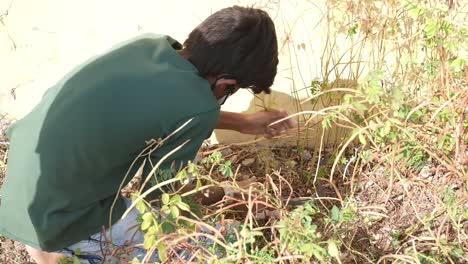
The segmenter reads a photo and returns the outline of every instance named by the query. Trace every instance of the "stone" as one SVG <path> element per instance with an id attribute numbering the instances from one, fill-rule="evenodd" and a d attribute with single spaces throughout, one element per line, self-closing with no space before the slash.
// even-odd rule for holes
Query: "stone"
<path id="1" fill-rule="evenodd" d="M 248 166 L 252 165 L 255 161 L 255 158 L 247 158 L 249 159 L 245 159 L 242 161 L 242 165 L 247 167 Z"/>

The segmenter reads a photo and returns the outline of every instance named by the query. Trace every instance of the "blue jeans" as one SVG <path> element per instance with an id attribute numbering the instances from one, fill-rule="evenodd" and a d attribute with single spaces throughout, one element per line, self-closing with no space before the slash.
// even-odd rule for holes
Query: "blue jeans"
<path id="1" fill-rule="evenodd" d="M 147 252 L 142 247 L 144 234 L 139 229 L 140 225 L 136 220 L 139 213 L 134 207 L 125 218 L 118 221 L 109 229 L 104 232 L 100 232 L 92 235 L 87 239 L 76 243 L 56 252 L 69 256 L 74 255 L 79 258 L 81 263 L 89 264 L 108 263 L 128 263 L 135 257 L 142 261 Z M 158 261 L 157 252 L 155 252 L 148 261 L 152 263 Z M 127 199 L 126 203 L 128 208 L 131 204 Z M 110 241 L 111 237 L 111 231 L 112 233 L 112 241 Z"/>
<path id="2" fill-rule="evenodd" d="M 140 230 L 140 224 L 136 220 L 139 213 L 137 209 L 133 208 L 125 218 L 118 221 L 109 229 L 104 232 L 92 235 L 86 240 L 81 241 L 56 252 L 69 256 L 74 255 L 79 258 L 81 263 L 86 264 L 115 263 L 129 263 L 135 257 L 141 261 L 144 259 L 147 252 L 142 246 L 144 239 L 144 234 Z M 234 234 L 234 230 L 239 226 L 239 222 L 234 221 L 226 225 L 214 224 L 213 228 L 219 231 L 223 229 L 224 237 L 230 234 Z M 178 250 L 178 258 L 173 260 L 187 260 L 192 259 L 191 251 L 182 248 Z M 145 262 L 152 263 L 159 261 L 158 252 L 155 250 L 150 257 L 145 259 Z M 204 237 L 201 237 L 196 240 L 203 245 L 211 245 L 214 243 L 211 240 Z M 198 230 L 202 233 L 212 233 L 211 231 L 202 227 Z M 131 202 L 127 200 L 127 207 L 131 206 Z M 219 258 L 224 254 L 216 253 Z M 110 241 L 110 236 L 112 230 L 112 241 Z"/>

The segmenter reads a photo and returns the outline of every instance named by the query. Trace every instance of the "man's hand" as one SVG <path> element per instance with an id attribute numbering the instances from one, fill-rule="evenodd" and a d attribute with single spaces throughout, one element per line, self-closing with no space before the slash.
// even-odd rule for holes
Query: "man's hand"
<path id="1" fill-rule="evenodd" d="M 287 119 L 270 126 L 273 123 L 288 116 L 287 111 L 272 110 L 253 113 L 241 113 L 221 112 L 220 120 L 219 120 L 217 128 L 220 129 L 229 129 L 238 131 L 238 132 L 246 134 L 263 135 L 268 138 L 280 135 L 283 132 L 296 126 L 296 123 L 291 119 Z"/>
<path id="2" fill-rule="evenodd" d="M 273 123 L 288 116 L 287 111 L 271 110 L 269 111 L 264 111 L 255 113 L 245 114 L 246 121 L 245 126 L 241 129 L 240 133 L 259 135 L 263 134 L 269 138 L 280 135 L 283 132 L 294 127 L 296 123 L 291 119 L 287 119 L 270 126 Z"/>

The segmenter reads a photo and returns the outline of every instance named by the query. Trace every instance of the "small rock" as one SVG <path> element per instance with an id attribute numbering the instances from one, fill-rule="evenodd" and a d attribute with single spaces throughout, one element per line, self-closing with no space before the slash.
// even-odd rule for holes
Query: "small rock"
<path id="1" fill-rule="evenodd" d="M 230 161 L 234 164 L 236 163 L 239 157 L 237 156 L 239 155 L 232 155 L 234 156 L 230 157 Z"/>
<path id="2" fill-rule="evenodd" d="M 311 160 L 312 158 L 312 154 L 309 152 L 311 151 L 305 150 L 303 152 L 303 160 L 307 162 Z"/>
<path id="3" fill-rule="evenodd" d="M 426 165 L 426 166 L 423 167 L 420 172 L 419 176 L 424 179 L 428 179 L 432 178 L 433 174 L 433 172 L 432 172 L 430 167 Z"/>
<path id="4" fill-rule="evenodd" d="M 243 166 L 249 166 L 253 164 L 255 162 L 255 158 L 250 158 L 243 160 L 242 163 Z"/>
<path id="5" fill-rule="evenodd" d="M 222 155 L 224 157 L 231 154 L 232 153 L 233 153 L 232 149 L 230 148 L 225 148 L 221 150 L 220 151 L 220 152 Z"/>
<path id="6" fill-rule="evenodd" d="M 368 189 L 374 185 L 374 181 L 370 180 L 366 182 L 364 186 L 364 189 Z"/>

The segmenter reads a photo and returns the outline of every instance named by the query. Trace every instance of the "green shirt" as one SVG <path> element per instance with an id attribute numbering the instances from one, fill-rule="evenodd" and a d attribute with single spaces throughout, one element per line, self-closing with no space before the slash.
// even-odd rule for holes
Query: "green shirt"
<path id="1" fill-rule="evenodd" d="M 131 164 L 151 139 L 163 138 L 192 118 L 191 122 L 150 155 L 154 164 L 166 154 L 184 142 L 190 140 L 183 148 L 173 154 L 161 168 L 166 168 L 175 162 L 179 164 L 192 160 L 203 141 L 213 130 L 219 117 L 219 106 L 207 81 L 199 76 L 197 69 L 174 50 L 179 44 L 167 36 L 145 35 L 125 43 L 107 53 L 80 66 L 48 90 L 41 101 L 30 114 L 15 123 L 8 132 L 10 143 L 7 172 L 2 192 L 0 211 L 0 233 L 15 240 L 46 251 L 56 251 L 87 238 L 108 225 L 110 208 L 122 181 Z M 119 219 L 125 210 L 124 200 L 120 197 L 113 211 L 113 223 Z"/>

